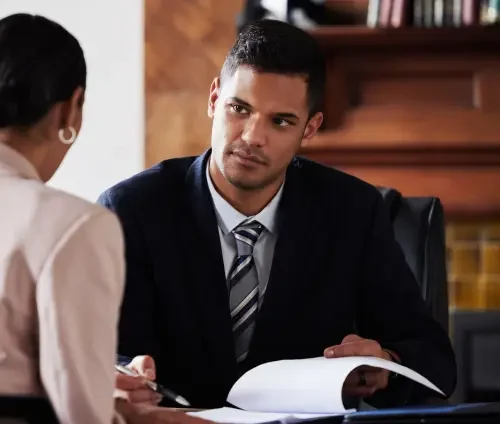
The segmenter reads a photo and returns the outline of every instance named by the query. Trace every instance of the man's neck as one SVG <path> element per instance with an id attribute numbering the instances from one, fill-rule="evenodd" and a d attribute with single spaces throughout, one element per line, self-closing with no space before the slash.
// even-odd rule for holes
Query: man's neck
<path id="1" fill-rule="evenodd" d="M 235 209 L 246 216 L 253 216 L 262 211 L 278 192 L 284 179 L 280 179 L 265 187 L 260 189 L 250 190 L 244 190 L 236 187 L 227 181 L 221 173 L 216 164 L 210 160 L 209 165 L 209 173 L 215 188 L 220 195 Z"/>

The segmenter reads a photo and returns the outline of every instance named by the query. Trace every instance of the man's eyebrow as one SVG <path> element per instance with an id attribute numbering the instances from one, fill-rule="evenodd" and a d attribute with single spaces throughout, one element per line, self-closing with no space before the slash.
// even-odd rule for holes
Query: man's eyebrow
<path id="1" fill-rule="evenodd" d="M 252 106 L 247 102 L 237 97 L 232 97 L 231 96 L 230 101 L 238 103 L 243 106 L 248 108 L 252 108 Z"/>
<path id="2" fill-rule="evenodd" d="M 285 112 L 281 113 L 278 113 L 274 114 L 278 117 L 283 118 L 290 118 L 298 120 L 300 120 L 298 116 L 293 113 Z"/>
<path id="3" fill-rule="evenodd" d="M 288 119 L 293 119 L 301 121 L 300 120 L 300 119 L 296 114 L 289 112 L 279 112 L 274 114 L 274 116 L 281 118 Z M 237 103 L 244 107 L 248 109 L 252 109 L 252 106 L 247 102 L 237 97 L 232 97 L 229 99 L 232 103 L 233 102 Z"/>

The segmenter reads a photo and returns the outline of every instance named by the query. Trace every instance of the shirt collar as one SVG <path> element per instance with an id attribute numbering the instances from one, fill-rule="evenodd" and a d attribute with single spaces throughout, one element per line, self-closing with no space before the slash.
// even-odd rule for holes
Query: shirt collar
<path id="1" fill-rule="evenodd" d="M 41 180 L 36 169 L 32 163 L 21 154 L 0 141 L 0 169 L 0 173 L 5 170 L 8 174 L 17 175 L 23 178 Z"/>
<path id="2" fill-rule="evenodd" d="M 252 217 L 247 216 L 238 211 L 231 205 L 219 194 L 215 188 L 209 173 L 209 160 L 206 169 L 206 177 L 208 185 L 214 204 L 218 223 L 224 235 L 226 235 L 233 230 L 244 221 L 253 221 L 255 220 L 262 224 L 271 234 L 276 230 L 276 218 L 278 206 L 282 195 L 284 184 L 282 184 L 279 190 L 270 202 L 259 213 Z"/>

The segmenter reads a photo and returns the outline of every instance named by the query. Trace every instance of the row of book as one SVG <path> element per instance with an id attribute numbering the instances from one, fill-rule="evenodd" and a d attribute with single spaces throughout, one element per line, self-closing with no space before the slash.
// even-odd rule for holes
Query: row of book
<path id="1" fill-rule="evenodd" d="M 369 0 L 367 19 L 367 26 L 372 27 L 457 27 L 487 25 L 500 23 L 500 0 Z"/>

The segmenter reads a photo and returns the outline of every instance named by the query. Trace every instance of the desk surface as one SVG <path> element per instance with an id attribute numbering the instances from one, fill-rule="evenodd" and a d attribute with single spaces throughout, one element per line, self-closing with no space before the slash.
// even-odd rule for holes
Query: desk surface
<path id="1" fill-rule="evenodd" d="M 457 405 L 424 406 L 396 408 L 382 410 L 362 411 L 342 417 L 333 417 L 315 420 L 310 422 L 316 424 L 491 424 L 500 424 L 500 402 L 495 403 L 480 403 Z M 199 409 L 176 408 L 164 408 L 173 411 L 180 411 L 184 412 L 195 411 L 199 411 Z"/>
<path id="2" fill-rule="evenodd" d="M 416 423 L 440 423 L 445 424 L 460 423 L 500 423 L 500 403 L 495 403 L 475 403 L 456 405 L 426 406 L 395 408 L 383 410 L 367 411 L 362 411 L 347 416 L 342 422 L 351 424 L 399 423 L 411 424 Z"/>

